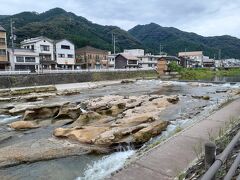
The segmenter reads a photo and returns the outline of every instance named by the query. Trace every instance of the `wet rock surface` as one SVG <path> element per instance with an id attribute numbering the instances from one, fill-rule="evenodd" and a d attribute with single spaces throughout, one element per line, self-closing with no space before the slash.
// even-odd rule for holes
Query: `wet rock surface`
<path id="1" fill-rule="evenodd" d="M 169 123 L 160 119 L 160 112 L 172 103 L 176 103 L 179 100 L 177 96 L 152 96 L 147 95 L 143 96 L 131 96 L 127 97 L 121 96 L 106 96 L 99 98 L 91 99 L 84 102 L 87 111 L 91 111 L 81 114 L 79 117 L 69 128 L 56 128 L 53 134 L 57 137 L 63 137 L 78 141 L 78 142 L 104 146 L 106 147 L 117 146 L 121 144 L 137 143 L 141 144 L 147 141 L 151 138 L 159 134 L 164 130 L 165 130 Z"/>
<path id="2" fill-rule="evenodd" d="M 128 96 L 110 95 L 97 98 L 93 98 L 77 103 L 63 102 L 48 104 L 37 102 L 25 104 L 14 104 L 10 105 L 5 109 L 9 114 L 22 115 L 21 120 L 7 124 L 12 130 L 25 132 L 23 137 L 28 137 L 26 140 L 22 139 L 19 143 L 1 148 L 0 159 L 0 166 L 9 166 L 25 162 L 31 162 L 71 155 L 77 155 L 92 152 L 104 153 L 116 150 L 119 145 L 132 144 L 137 146 L 142 144 L 153 137 L 158 135 L 167 128 L 169 122 L 162 120 L 160 116 L 161 111 L 172 104 L 176 104 L 179 100 L 178 96 L 151 95 L 133 96 Z M 37 127 L 41 131 L 49 127 L 52 130 L 46 135 L 42 135 L 36 140 L 31 140 L 30 136 Z M 60 143 L 64 141 L 66 143 Z M 53 137 L 50 136 L 52 133 Z"/>

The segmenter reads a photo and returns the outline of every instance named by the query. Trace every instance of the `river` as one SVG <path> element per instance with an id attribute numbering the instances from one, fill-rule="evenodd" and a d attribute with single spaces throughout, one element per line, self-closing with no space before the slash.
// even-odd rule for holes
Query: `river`
<path id="1" fill-rule="evenodd" d="M 240 87 L 240 83 L 232 84 L 228 83 L 218 84 L 214 84 L 199 86 L 195 84 L 191 84 L 184 82 L 153 80 L 138 80 L 137 82 L 128 84 L 117 84 L 89 90 L 83 90 L 79 95 L 55 97 L 42 100 L 46 103 L 57 101 L 64 101 L 79 102 L 85 99 L 109 95 L 142 95 L 146 94 L 179 95 L 180 99 L 179 104 L 172 105 L 163 111 L 161 115 L 162 119 L 170 121 L 171 124 L 164 133 L 148 142 L 144 146 L 155 142 L 164 137 L 167 137 L 179 127 L 184 128 L 194 122 L 207 115 L 218 108 L 219 105 L 229 100 L 229 96 L 226 92 L 227 90 Z M 61 180 L 72 180 L 76 179 L 81 180 L 96 180 L 101 179 L 122 167 L 127 159 L 135 154 L 136 150 L 130 148 L 123 151 L 116 152 L 109 155 L 86 155 L 76 156 L 37 162 L 29 164 L 23 164 L 11 167 L 0 169 L 0 179 L 23 180 L 38 179 Z M 11 138 L 1 141 L 0 148 L 6 146 L 11 146 L 11 144 L 26 140 L 28 139 L 51 136 L 51 134 L 53 127 L 50 127 L 42 129 L 31 130 L 28 132 L 16 132 L 11 130 L 6 126 L 7 122 L 18 120 L 21 117 L 11 117 L 3 115 L 0 115 L 0 135 L 12 134 Z M 196 95 L 206 95 L 210 97 L 210 100 L 197 99 L 192 97 Z M 1 103 L 0 106 L 8 106 L 12 103 Z M 233 79 L 224 79 L 227 80 L 233 81 Z M 23 102 L 15 102 L 19 104 Z"/>

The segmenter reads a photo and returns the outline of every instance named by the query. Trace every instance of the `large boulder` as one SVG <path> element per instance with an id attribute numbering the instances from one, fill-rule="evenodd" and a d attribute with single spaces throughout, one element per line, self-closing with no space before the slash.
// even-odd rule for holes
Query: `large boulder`
<path id="1" fill-rule="evenodd" d="M 133 138 L 134 138 L 133 142 L 138 143 L 144 143 L 151 139 L 153 137 L 159 134 L 166 129 L 169 124 L 169 122 L 167 121 L 157 121 L 150 124 L 150 125 L 145 128 L 144 128 L 140 130 L 134 134 L 133 133 Z"/>
<path id="2" fill-rule="evenodd" d="M 127 97 L 121 96 L 109 96 L 91 99 L 81 102 L 85 105 L 84 109 L 88 112 L 83 112 L 75 122 L 67 127 L 55 129 L 53 136 L 67 138 L 83 143 L 90 144 L 110 149 L 114 149 L 119 145 L 131 143 L 139 145 L 147 141 L 151 138 L 160 134 L 165 130 L 169 123 L 160 119 L 160 112 L 170 105 L 179 102 L 179 96 L 149 95 L 144 95 L 142 96 L 131 96 Z"/>
<path id="3" fill-rule="evenodd" d="M 78 118 L 71 126 L 73 127 L 77 127 L 86 125 L 97 121 L 101 119 L 102 117 L 102 115 L 101 115 L 96 112 L 92 111 L 87 111 L 89 112 L 82 113 Z"/>
<path id="4" fill-rule="evenodd" d="M 57 119 L 70 118 L 75 120 L 79 117 L 82 112 L 79 106 L 78 106 L 74 104 L 66 103 L 68 104 L 65 104 L 60 108 L 58 113 L 56 117 L 54 118 Z"/>
<path id="5" fill-rule="evenodd" d="M 119 125 L 124 126 L 135 126 L 140 124 L 145 123 L 153 122 L 155 120 L 151 115 L 147 114 L 139 114 L 141 115 L 137 115 L 130 117 L 125 118 L 125 117 L 121 119 L 116 120 L 115 124 L 119 126 Z"/>
<path id="6" fill-rule="evenodd" d="M 30 110 L 26 110 L 23 117 L 23 120 L 28 121 L 30 120 L 43 119 L 53 118 L 54 117 L 58 114 L 59 110 L 60 107 L 41 107 L 34 109 Z"/>
<path id="7" fill-rule="evenodd" d="M 148 124 L 141 124 L 141 125 L 126 127 L 115 127 L 109 130 L 102 133 L 97 137 L 95 139 L 94 144 L 98 145 L 111 146 L 114 144 L 125 143 L 123 142 L 128 143 L 132 142 L 131 138 L 130 138 L 132 134 L 133 134 L 138 131 L 148 126 L 146 125 Z M 129 138 L 126 138 L 127 137 Z"/>
<path id="8" fill-rule="evenodd" d="M 95 140 L 95 138 L 105 131 L 109 130 L 109 128 L 107 127 L 101 127 L 87 126 L 83 126 L 85 127 L 77 128 L 68 129 L 66 128 L 58 128 L 54 130 L 54 136 L 59 137 L 67 137 L 70 139 L 78 141 L 81 143 L 92 144 Z"/>
<path id="9" fill-rule="evenodd" d="M 38 128 L 40 127 L 34 122 L 28 121 L 17 121 L 15 122 L 14 122 L 8 125 L 10 126 L 10 127 L 16 130 L 24 130 Z"/>

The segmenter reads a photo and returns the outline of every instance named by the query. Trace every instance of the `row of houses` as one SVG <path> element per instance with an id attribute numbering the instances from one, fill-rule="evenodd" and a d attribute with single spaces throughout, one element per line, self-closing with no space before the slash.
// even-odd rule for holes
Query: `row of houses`
<path id="1" fill-rule="evenodd" d="M 137 68 L 159 68 L 159 64 L 165 64 L 163 69 L 166 69 L 165 65 L 173 61 L 184 67 L 216 67 L 218 63 L 222 66 L 226 64 L 223 60 L 219 61 L 211 59 L 207 56 L 204 56 L 203 51 L 183 52 L 178 52 L 178 57 L 163 55 L 153 55 L 149 53 L 145 54 L 144 49 L 131 49 L 125 50 L 121 53 L 117 54 L 112 54 L 108 51 L 99 49 L 89 46 L 77 49 L 72 42 L 66 39 L 58 40 L 53 40 L 43 36 L 24 40 L 20 44 L 20 48 L 7 48 L 7 43 L 6 32 L 4 28 L 0 26 L 0 70 L 24 70 L 39 71 L 47 69 L 49 70 L 58 69 L 114 69 Z M 230 60 L 227 64 L 230 65 L 235 65 L 237 61 Z"/>

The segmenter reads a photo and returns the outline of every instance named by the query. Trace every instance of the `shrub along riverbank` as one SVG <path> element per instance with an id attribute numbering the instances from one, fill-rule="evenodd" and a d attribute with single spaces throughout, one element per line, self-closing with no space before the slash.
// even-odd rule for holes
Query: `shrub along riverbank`
<path id="1" fill-rule="evenodd" d="M 184 68 L 180 66 L 175 63 L 170 63 L 169 66 L 169 70 L 172 71 L 178 72 L 181 76 L 181 79 L 190 80 L 209 80 L 216 76 L 235 76 L 240 75 L 240 68 L 222 69 L 218 69 L 216 70 L 208 68 Z"/>
<path id="2" fill-rule="evenodd" d="M 223 69 L 217 70 L 208 69 L 200 68 L 202 69 L 198 68 L 200 69 L 183 69 L 179 72 L 181 76 L 182 79 L 196 80 L 199 79 L 210 79 L 214 77 L 215 76 L 235 76 L 240 75 L 240 68 L 229 69 L 227 70 Z"/>

